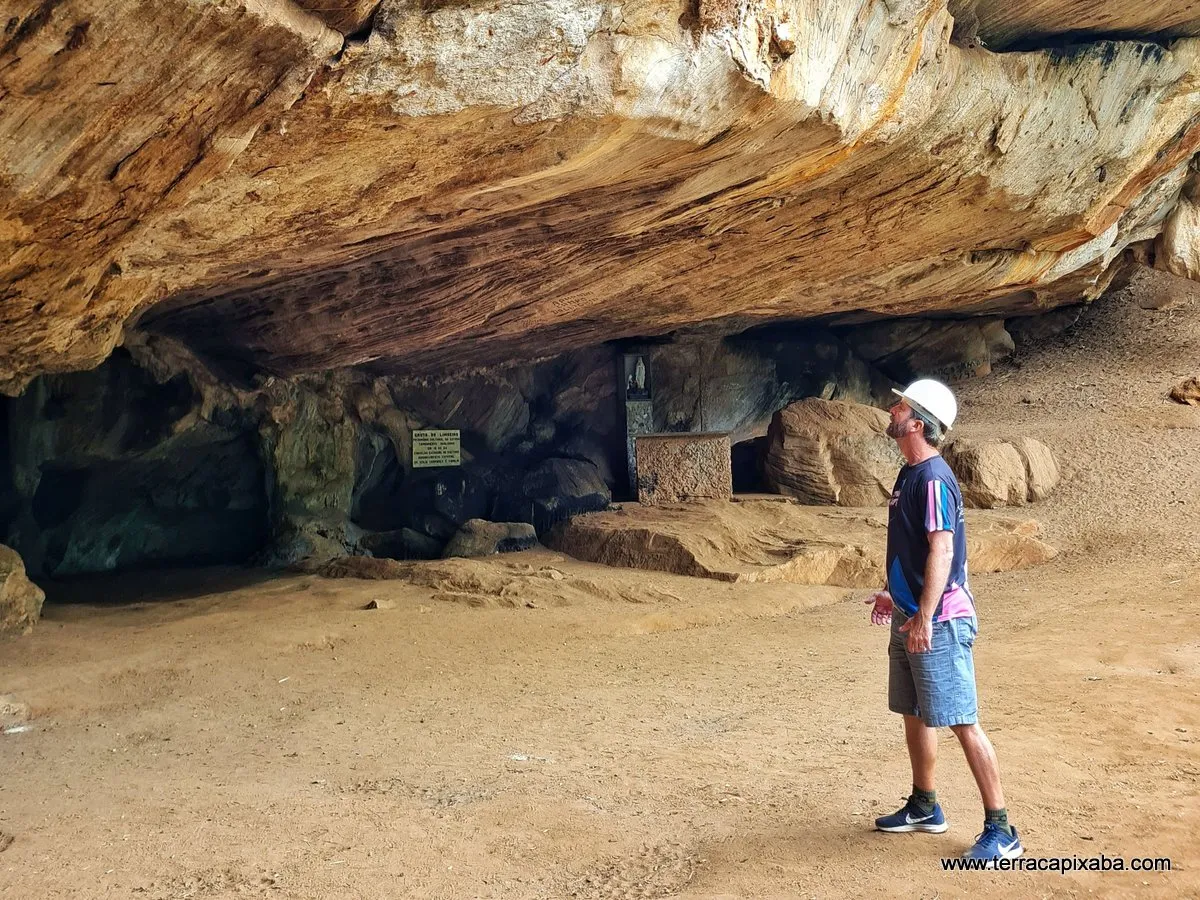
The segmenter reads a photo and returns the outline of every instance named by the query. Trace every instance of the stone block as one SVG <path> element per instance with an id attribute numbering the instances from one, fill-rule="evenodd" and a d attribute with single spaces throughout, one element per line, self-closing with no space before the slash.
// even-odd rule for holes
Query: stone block
<path id="1" fill-rule="evenodd" d="M 637 435 L 636 443 L 638 501 L 649 504 L 670 503 L 693 499 L 730 499 L 732 495 L 731 449 L 728 435 L 709 433 L 678 433 L 670 434 Z"/>

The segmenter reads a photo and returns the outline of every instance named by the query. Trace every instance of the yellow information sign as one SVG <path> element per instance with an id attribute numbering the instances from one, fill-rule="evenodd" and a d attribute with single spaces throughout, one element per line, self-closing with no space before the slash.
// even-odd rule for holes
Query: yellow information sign
<path id="1" fill-rule="evenodd" d="M 457 466 L 461 464 L 460 430 L 421 429 L 412 431 L 412 468 L 448 466 Z"/>

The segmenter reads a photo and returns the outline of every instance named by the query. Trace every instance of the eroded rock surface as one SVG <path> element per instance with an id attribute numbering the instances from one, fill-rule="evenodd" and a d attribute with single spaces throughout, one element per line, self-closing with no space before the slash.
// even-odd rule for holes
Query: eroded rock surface
<path id="1" fill-rule="evenodd" d="M 252 426 L 236 407 L 205 417 L 202 398 L 184 373 L 177 372 L 159 381 L 121 351 L 96 371 L 39 377 L 18 399 L 4 402 L 5 435 L 0 436 L 0 488 L 5 496 L 0 513 L 0 538 L 18 549 L 34 575 L 66 576 L 138 566 L 180 563 L 206 564 L 240 562 L 262 547 L 267 537 L 267 500 L 264 468 Z"/>
<path id="2" fill-rule="evenodd" d="M 23 561 L 15 551 L 0 543 L 0 634 L 25 631 L 35 623 L 40 615 L 45 596 L 44 592 L 27 577 Z"/>
<path id="3" fill-rule="evenodd" d="M 856 355 L 897 382 L 907 383 L 919 377 L 929 377 L 950 381 L 989 374 L 993 362 L 1003 359 L 1016 348 L 1003 320 L 991 318 L 960 320 L 901 319 L 845 330 L 843 334 Z"/>
<path id="4" fill-rule="evenodd" d="M 676 503 L 693 499 L 732 499 L 731 449 L 728 436 L 719 434 L 640 435 L 636 440 L 637 496 L 641 503 Z"/>
<path id="5" fill-rule="evenodd" d="M 1157 258 L 1190 274 L 1195 231 L 1182 192 L 1200 138 L 1199 43 L 1096 39 L 1193 34 L 1197 4 L 963 0 L 947 11 L 941 0 L 646 0 L 618 5 L 590 0 L 492 4 L 341 0 L 330 3 L 165 0 L 149 9 L 81 0 L 15 0 L 0 45 L 0 209 L 7 225 L 0 235 L 0 383 L 11 393 L 37 373 L 92 367 L 107 356 L 129 322 L 183 339 L 214 358 L 289 375 L 354 365 L 419 375 L 547 355 L 616 337 L 660 334 L 702 320 L 750 322 L 833 314 L 845 322 L 881 314 L 1029 312 L 1098 295 L 1132 246 L 1146 251 L 1163 235 Z M 1000 55 L 958 39 L 952 12 L 995 47 L 1045 40 L 1053 47 Z"/>
<path id="6" fill-rule="evenodd" d="M 738 582 L 780 582 L 878 588 L 883 583 L 887 512 L 807 507 L 791 502 L 753 500 L 744 502 L 699 501 L 679 506 L 626 506 L 620 510 L 584 515 L 556 527 L 547 540 L 548 546 L 589 562 Z M 993 572 L 1023 568 L 1049 561 L 1057 552 L 1038 538 L 1038 523 L 973 511 L 968 517 L 968 553 L 972 571 Z"/>
<path id="7" fill-rule="evenodd" d="M 961 26 L 961 35 L 966 43 L 973 36 L 983 45 L 997 50 L 1017 44 L 1036 44 L 1055 38 L 1081 42 L 1101 36 L 1120 36 L 1141 35 L 1160 39 L 1200 34 L 1200 4 L 1190 0 L 1142 0 L 1136 3 L 1087 0 L 950 0 L 949 9 Z"/>
<path id="8" fill-rule="evenodd" d="M 446 546 L 442 554 L 443 558 L 460 557 L 478 557 L 530 549 L 537 544 L 537 535 L 532 525 L 525 523 L 492 522 L 480 519 L 472 519 L 464 524 Z"/>
<path id="9" fill-rule="evenodd" d="M 790 405 L 777 413 L 768 432 L 764 471 L 766 482 L 774 491 L 794 497 L 805 503 L 850 506 L 875 506 L 887 501 L 904 460 L 892 439 L 887 436 L 888 414 L 880 409 L 852 403 L 809 398 Z"/>
<path id="10" fill-rule="evenodd" d="M 163 565 L 255 562 L 312 567 L 348 554 L 365 553 L 402 559 L 435 558 L 465 522 L 480 518 L 528 523 L 544 530 L 567 515 L 606 507 L 612 495 L 613 459 L 621 450 L 612 352 L 585 351 L 544 364 L 437 382 L 375 377 L 348 370 L 311 376 L 222 379 L 181 346 L 164 338 L 130 344 L 93 371 L 38 377 L 18 399 L 0 398 L 0 538 L 17 548 L 35 575 L 63 576 Z M 462 466 L 414 469 L 411 442 L 413 428 L 458 429 L 462 443 Z"/>
<path id="11" fill-rule="evenodd" d="M 969 507 L 984 508 L 1014 506 L 1045 499 L 1057 485 L 1060 477 L 1057 464 L 1050 449 L 1040 442 L 1027 436 L 1012 441 L 955 439 L 945 446 L 942 453 L 959 481 L 964 503 Z"/>
<path id="12" fill-rule="evenodd" d="M 761 327 L 722 338 L 709 334 L 682 335 L 672 342 L 645 348 L 654 373 L 654 429 L 660 432 L 701 431 L 728 432 L 733 443 L 765 436 L 774 413 L 793 402 L 811 396 L 870 404 L 887 404 L 894 381 L 858 353 L 859 328 L 842 329 L 841 337 L 825 328 L 794 324 Z"/>
<path id="13" fill-rule="evenodd" d="M 1169 395 L 1172 400 L 1179 403 L 1194 406 L 1200 406 L 1200 376 L 1193 376 L 1180 382 L 1171 389 Z"/>

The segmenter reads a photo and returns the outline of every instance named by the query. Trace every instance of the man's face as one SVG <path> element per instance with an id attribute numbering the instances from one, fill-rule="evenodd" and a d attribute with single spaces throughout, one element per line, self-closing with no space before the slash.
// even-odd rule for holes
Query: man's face
<path id="1" fill-rule="evenodd" d="M 911 424 L 914 420 L 913 411 L 906 401 L 901 399 L 890 407 L 890 421 L 886 433 L 890 437 L 898 441 L 908 434 L 911 429 Z"/>

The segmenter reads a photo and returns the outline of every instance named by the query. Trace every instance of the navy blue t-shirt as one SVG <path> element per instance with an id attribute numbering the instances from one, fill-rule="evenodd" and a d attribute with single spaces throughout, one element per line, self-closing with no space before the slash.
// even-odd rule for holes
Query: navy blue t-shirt
<path id="1" fill-rule="evenodd" d="M 933 622 L 975 615 L 974 600 L 968 585 L 965 523 L 961 493 L 955 476 L 940 454 L 918 464 L 904 466 L 899 473 L 889 504 L 887 555 L 886 559 L 888 589 L 897 608 L 907 616 L 915 615 L 918 608 L 929 550 L 928 534 L 935 531 L 953 531 L 954 554 L 948 582 L 933 616 Z"/>

